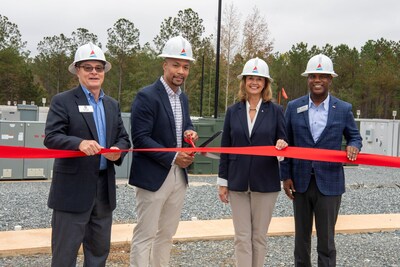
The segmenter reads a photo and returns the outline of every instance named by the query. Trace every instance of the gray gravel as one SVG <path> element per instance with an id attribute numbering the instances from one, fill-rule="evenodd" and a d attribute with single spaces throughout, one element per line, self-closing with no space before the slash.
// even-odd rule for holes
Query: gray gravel
<path id="1" fill-rule="evenodd" d="M 340 214 L 367 214 L 400 213 L 400 169 L 368 166 L 345 167 L 346 177 L 346 192 L 343 196 Z M 51 210 L 47 208 L 47 197 L 50 185 L 49 181 L 16 181 L 10 182 L 0 181 L 0 231 L 14 230 L 15 225 L 20 225 L 23 229 L 46 228 L 50 227 Z M 350 235 L 338 234 L 336 241 L 338 252 L 338 266 L 400 266 L 400 231 L 379 233 L 355 234 Z M 190 176 L 190 184 L 182 213 L 181 220 L 190 220 L 195 217 L 200 220 L 230 218 L 231 211 L 229 206 L 224 205 L 217 199 L 216 176 Z M 171 266 L 234 266 L 233 251 L 233 241 L 229 240 L 219 241 L 187 242 L 174 244 L 171 262 Z M 117 192 L 117 208 L 114 213 L 114 223 L 136 223 L 134 190 L 126 185 L 126 180 L 119 180 Z M 293 237 L 270 237 L 266 266 L 293 266 Z M 0 266 L 50 266 L 50 255 L 35 255 L 33 256 L 24 256 L 0 258 Z M 276 217 L 293 215 L 291 203 L 281 191 L 273 214 Z M 127 246 L 121 248 L 121 259 L 111 261 L 108 266 L 127 266 Z M 316 266 L 316 256 L 313 252 L 313 260 Z M 313 239 L 314 252 L 316 243 Z"/>

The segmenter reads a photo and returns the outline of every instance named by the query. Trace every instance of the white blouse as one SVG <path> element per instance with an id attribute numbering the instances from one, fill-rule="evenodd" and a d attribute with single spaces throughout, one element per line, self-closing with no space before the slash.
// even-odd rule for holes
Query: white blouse
<path id="1" fill-rule="evenodd" d="M 261 102 L 262 104 L 262 100 L 261 97 L 256 107 L 256 111 L 255 115 L 253 119 L 253 121 L 251 121 L 250 114 L 250 103 L 247 101 L 246 100 L 246 105 L 247 121 L 249 133 L 249 136 L 251 136 L 252 130 L 258 114 L 260 108 Z"/>

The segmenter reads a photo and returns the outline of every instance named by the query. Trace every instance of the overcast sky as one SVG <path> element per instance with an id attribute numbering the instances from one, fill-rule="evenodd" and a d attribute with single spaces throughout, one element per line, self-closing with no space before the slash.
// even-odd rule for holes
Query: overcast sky
<path id="1" fill-rule="evenodd" d="M 301 42 L 308 43 L 309 47 L 316 45 L 320 47 L 328 43 L 334 46 L 344 44 L 360 49 L 369 40 L 376 40 L 380 38 L 396 41 L 400 41 L 400 0 L 392 0 L 369 1 L 365 0 L 235 0 L 222 0 L 223 5 L 234 3 L 241 15 L 242 23 L 251 12 L 254 6 L 257 6 L 269 25 L 270 35 L 274 41 L 274 52 L 285 52 L 291 49 L 292 45 Z M 152 40 L 159 32 L 160 25 L 165 18 L 176 17 L 179 10 L 191 8 L 203 19 L 207 35 L 216 33 L 218 0 L 146 0 L 142 1 L 134 0 L 119 0 L 111 1 L 99 0 L 95 1 L 75 0 L 64 1 L 50 0 L 0 0 L 0 14 L 7 17 L 13 23 L 17 24 L 23 40 L 28 42 L 27 48 L 36 56 L 36 46 L 44 37 L 58 35 L 62 33 L 68 36 L 78 28 L 85 28 L 99 37 L 104 49 L 107 41 L 107 29 L 112 27 L 118 19 L 125 18 L 131 21 L 140 32 L 140 43 L 150 42 L 153 46 Z"/>

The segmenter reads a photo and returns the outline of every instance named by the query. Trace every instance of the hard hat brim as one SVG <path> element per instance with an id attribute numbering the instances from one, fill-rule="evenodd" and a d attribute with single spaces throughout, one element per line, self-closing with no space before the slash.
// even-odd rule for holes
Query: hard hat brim
<path id="1" fill-rule="evenodd" d="M 319 71 L 315 70 L 317 71 L 306 71 L 301 74 L 301 76 L 308 77 L 309 74 L 329 74 L 333 77 L 338 77 L 338 76 L 335 72 L 323 71 Z"/>
<path id="2" fill-rule="evenodd" d="M 237 78 L 241 80 L 244 76 L 256 76 L 263 77 L 267 79 L 268 79 L 272 84 L 273 80 L 271 77 L 255 73 L 243 73 L 237 76 Z"/>
<path id="3" fill-rule="evenodd" d="M 110 70 L 112 66 L 110 62 L 102 60 L 92 59 L 88 59 L 86 60 L 80 60 L 75 62 L 75 61 L 69 65 L 68 69 L 70 73 L 75 74 L 76 74 L 76 66 L 75 68 L 76 63 L 80 62 L 89 61 L 99 61 L 105 63 L 105 67 L 104 71 L 105 73 L 109 71 Z"/>
<path id="4" fill-rule="evenodd" d="M 165 54 L 161 54 L 157 56 L 159 57 L 166 58 L 170 58 L 181 59 L 191 61 L 195 61 L 195 59 L 191 57 L 187 56 L 176 56 Z"/>

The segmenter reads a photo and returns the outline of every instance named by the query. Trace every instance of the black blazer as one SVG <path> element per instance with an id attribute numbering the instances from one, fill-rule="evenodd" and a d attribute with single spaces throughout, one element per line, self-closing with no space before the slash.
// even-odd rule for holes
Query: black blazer
<path id="1" fill-rule="evenodd" d="M 221 141 L 221 147 L 228 147 L 261 146 L 275 146 L 278 139 L 282 139 L 286 140 L 285 121 L 282 107 L 269 101 L 261 104 L 251 135 L 249 134 L 247 120 L 246 106 L 245 102 L 239 102 L 228 108 L 225 119 L 224 125 L 224 129 Z M 219 169 L 219 177 L 228 180 L 228 189 L 234 191 L 246 191 L 249 189 L 255 192 L 273 192 L 280 191 L 280 185 L 279 162 L 275 156 L 259 156 L 228 154 L 221 154 Z"/>
<path id="2" fill-rule="evenodd" d="M 79 106 L 88 106 L 89 104 L 83 91 L 80 85 L 78 87 L 56 95 L 52 99 L 46 122 L 44 145 L 48 148 L 53 149 L 78 150 L 80 144 L 82 140 L 95 140 L 99 142 L 94 119 L 92 112 L 79 112 Z M 48 206 L 53 209 L 70 212 L 83 212 L 88 210 L 93 203 L 96 193 L 100 155 L 75 158 L 65 158 L 55 159 L 54 164 L 53 175 L 48 202 Z M 114 146 L 124 149 L 130 148 L 130 144 L 129 137 L 123 125 L 118 102 L 109 96 L 103 98 L 106 120 L 106 138 L 107 148 Z M 121 165 L 125 152 L 117 162 L 107 161 L 108 183 L 108 195 L 111 208 L 115 210 L 116 204 L 115 173 L 114 164 Z"/>
<path id="3" fill-rule="evenodd" d="M 132 141 L 135 148 L 175 148 L 177 145 L 175 122 L 171 105 L 165 88 L 159 78 L 156 82 L 140 90 L 132 104 L 131 111 L 131 131 Z M 176 152 L 135 152 L 133 153 L 129 184 L 151 191 L 156 191 L 161 187 L 167 176 Z M 183 93 L 180 96 L 183 117 L 181 141 L 184 145 L 183 134 L 186 130 L 194 130 L 189 114 L 189 109 L 187 96 Z M 187 172 L 185 168 L 185 177 L 187 181 Z"/>

